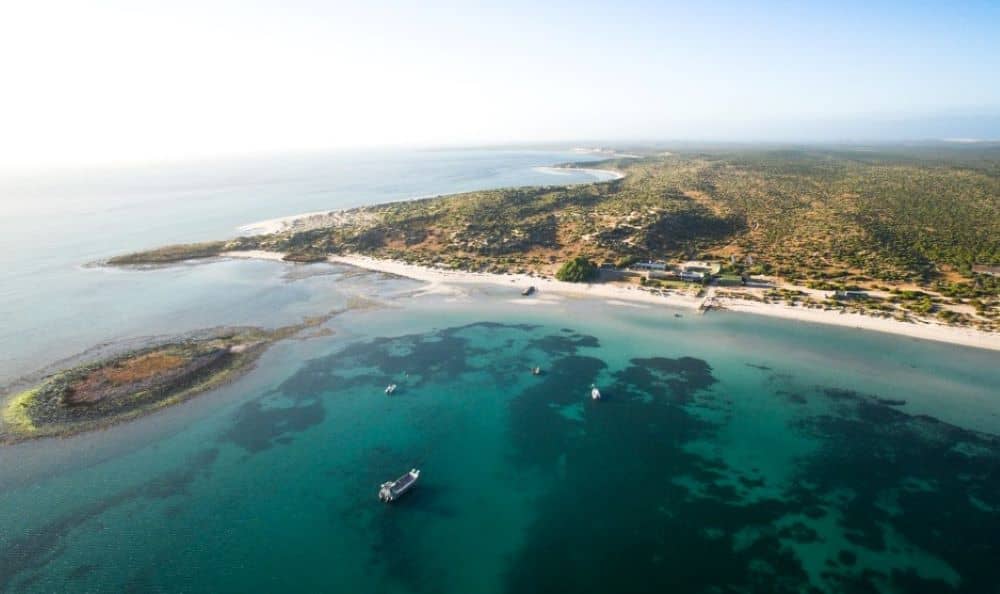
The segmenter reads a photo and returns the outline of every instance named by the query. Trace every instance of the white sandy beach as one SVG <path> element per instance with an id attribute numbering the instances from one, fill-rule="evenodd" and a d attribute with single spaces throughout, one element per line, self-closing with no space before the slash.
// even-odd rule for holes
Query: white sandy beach
<path id="1" fill-rule="evenodd" d="M 462 294 L 478 285 L 508 286 L 519 290 L 528 286 L 537 287 L 536 299 L 541 304 L 558 302 L 558 298 L 586 298 L 602 300 L 610 306 L 664 306 L 697 310 L 706 299 L 673 293 L 659 294 L 620 285 L 568 283 L 552 279 L 516 274 L 505 275 L 446 270 L 413 265 L 402 262 L 357 255 L 329 256 L 329 262 L 392 274 L 428 283 L 419 293 Z M 1000 334 L 984 332 L 970 328 L 943 325 L 931 322 L 911 323 L 867 315 L 729 298 L 713 297 L 713 305 L 732 311 L 777 317 L 811 323 L 826 324 L 895 334 L 914 338 L 1000 351 Z M 281 261 L 282 253 L 255 250 L 223 253 L 226 257 L 265 259 Z"/>
<path id="2" fill-rule="evenodd" d="M 624 174 L 615 170 L 591 168 L 569 167 L 561 167 L 544 166 L 540 167 L 535 167 L 533 170 L 547 174 L 564 176 L 569 175 L 574 172 L 583 172 L 595 177 L 597 182 L 611 181 L 624 178 Z M 590 181 L 579 183 L 595 183 Z"/>
<path id="3" fill-rule="evenodd" d="M 933 322 L 904 322 L 888 317 L 879 317 L 836 310 L 827 310 L 776 303 L 765 303 L 740 299 L 724 298 L 716 298 L 715 303 L 727 310 L 782 318 L 806 322 L 840 326 L 896 334 L 919 339 L 929 340 L 993 350 L 1000 350 L 1000 333 L 989 333 L 966 327 L 950 326 Z"/>
<path id="4" fill-rule="evenodd" d="M 243 234 L 248 235 L 260 235 L 277 233 L 289 228 L 294 221 L 314 216 L 327 214 L 327 211 L 306 213 L 260 221 L 241 226 L 237 229 Z"/>
<path id="5" fill-rule="evenodd" d="M 520 290 L 529 286 L 535 286 L 539 299 L 551 295 L 653 304 L 695 309 L 701 305 L 702 299 L 677 294 L 657 295 L 641 290 L 607 284 L 568 283 L 552 279 L 520 274 L 509 274 L 505 275 L 436 269 L 413 265 L 402 262 L 378 259 L 356 255 L 343 256 L 332 256 L 328 259 L 332 262 L 394 274 L 423 281 L 435 288 L 441 285 L 473 286 L 477 285 L 512 286 Z"/>
<path id="6" fill-rule="evenodd" d="M 318 228 L 338 226 L 350 222 L 356 222 L 372 215 L 367 213 L 347 209 L 343 210 L 319 211 L 260 221 L 241 226 L 237 229 L 244 235 L 261 235 L 277 233 L 291 230 L 302 231 Z"/>

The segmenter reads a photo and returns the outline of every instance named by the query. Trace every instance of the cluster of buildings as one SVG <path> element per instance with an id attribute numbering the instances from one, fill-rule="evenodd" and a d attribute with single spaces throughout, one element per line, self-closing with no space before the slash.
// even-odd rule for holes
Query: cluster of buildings
<path id="1" fill-rule="evenodd" d="M 663 261 L 634 262 L 628 269 L 629 271 L 643 273 L 650 279 L 678 279 L 691 282 L 701 282 L 719 273 L 721 265 L 713 262 L 697 261 L 691 261 L 675 264 L 669 264 Z"/>

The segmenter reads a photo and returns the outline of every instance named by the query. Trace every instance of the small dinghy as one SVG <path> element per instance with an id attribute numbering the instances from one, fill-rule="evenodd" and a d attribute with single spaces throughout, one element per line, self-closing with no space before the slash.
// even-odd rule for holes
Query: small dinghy
<path id="1" fill-rule="evenodd" d="M 385 394 L 390 395 L 394 393 L 398 385 L 394 384 L 389 384 L 385 389 Z"/>
<path id="2" fill-rule="evenodd" d="M 593 400 L 600 400 L 601 398 L 601 394 L 597 387 L 596 386 L 592 384 L 591 391 L 591 396 Z"/>
<path id="3" fill-rule="evenodd" d="M 531 370 L 532 374 L 536 376 L 538 376 L 541 374 L 541 370 L 540 367 L 533 367 Z"/>
<path id="4" fill-rule="evenodd" d="M 394 481 L 382 483 L 379 490 L 379 499 L 384 502 L 388 503 L 393 501 L 408 491 L 416 482 L 421 472 L 417 469 L 412 469 L 410 471 Z"/>

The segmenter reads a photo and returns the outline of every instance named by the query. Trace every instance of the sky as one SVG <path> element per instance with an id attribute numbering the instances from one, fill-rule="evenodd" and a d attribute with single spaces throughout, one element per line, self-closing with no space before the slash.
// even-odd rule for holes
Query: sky
<path id="1" fill-rule="evenodd" d="M 0 13 L 0 168 L 178 159 L 234 154 L 382 146 L 475 145 L 506 143 L 648 140 L 822 141 L 1000 137 L 1000 2 L 782 2 L 504 1 L 500 2 L 253 0 L 225 1 L 3 0 Z"/>

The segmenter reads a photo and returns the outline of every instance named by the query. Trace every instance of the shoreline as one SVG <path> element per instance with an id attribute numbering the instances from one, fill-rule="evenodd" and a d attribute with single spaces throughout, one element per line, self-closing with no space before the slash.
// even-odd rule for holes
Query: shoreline
<path id="1" fill-rule="evenodd" d="M 535 287 L 539 296 L 544 297 L 549 294 L 567 297 L 598 299 L 612 306 L 639 304 L 665 306 L 697 311 L 709 299 L 722 310 L 775 317 L 807 323 L 814 323 L 873 331 L 975 348 L 1000 351 L 1000 333 L 987 333 L 972 328 L 949 326 L 931 323 L 914 323 L 836 310 L 826 310 L 721 297 L 695 297 L 671 293 L 660 295 L 633 288 L 608 284 L 569 283 L 548 278 L 519 274 L 502 275 L 438 269 L 358 255 L 328 256 L 328 262 L 411 278 L 428 284 L 419 293 L 456 293 L 463 286 L 480 286 L 484 285 L 523 288 L 530 285 Z M 260 259 L 282 261 L 284 253 L 255 250 L 221 253 L 225 257 Z"/>
<path id="2" fill-rule="evenodd" d="M 280 232 L 291 227 L 295 221 L 315 216 L 324 216 L 336 211 L 315 211 L 313 212 L 303 213 L 259 221 L 239 226 L 237 230 L 248 235 L 266 235 Z"/>
<path id="3" fill-rule="evenodd" d="M 622 179 L 626 176 L 618 171 L 610 169 L 575 167 L 545 166 L 533 167 L 533 171 L 554 175 L 567 175 L 571 172 L 583 172 L 598 178 L 593 181 L 575 182 L 567 185 L 575 185 L 591 183 L 600 183 Z"/>
<path id="4" fill-rule="evenodd" d="M 1000 351 L 1000 334 L 984 332 L 973 328 L 943 325 L 931 322 L 904 322 L 892 318 L 872 316 L 840 310 L 828 310 L 789 305 L 782 303 L 762 303 L 749 300 L 717 297 L 715 300 L 723 310 L 840 327 L 872 331 L 981 349 Z"/>

